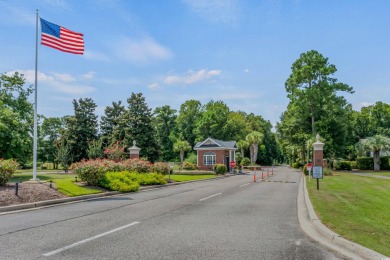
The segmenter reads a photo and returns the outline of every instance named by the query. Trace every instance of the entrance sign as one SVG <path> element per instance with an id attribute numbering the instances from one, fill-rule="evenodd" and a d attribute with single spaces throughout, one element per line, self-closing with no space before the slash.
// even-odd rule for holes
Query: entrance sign
<path id="1" fill-rule="evenodd" d="M 312 178 L 315 179 L 323 179 L 323 167 L 321 166 L 315 166 L 313 167 Z"/>

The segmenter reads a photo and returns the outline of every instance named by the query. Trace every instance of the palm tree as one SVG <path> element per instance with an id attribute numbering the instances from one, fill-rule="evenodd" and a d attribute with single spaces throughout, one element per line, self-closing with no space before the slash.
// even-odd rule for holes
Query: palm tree
<path id="1" fill-rule="evenodd" d="M 242 150 L 241 151 L 241 155 L 244 159 L 245 156 L 244 155 L 244 149 L 248 148 L 249 144 L 245 140 L 241 140 L 237 142 L 238 149 Z"/>
<path id="2" fill-rule="evenodd" d="M 380 169 L 380 154 L 381 150 L 386 149 L 390 149 L 390 138 L 380 135 L 374 135 L 376 136 L 369 137 L 366 139 L 359 140 L 364 146 L 367 150 L 368 149 L 373 152 L 374 167 L 374 171 L 379 171 Z"/>
<path id="3" fill-rule="evenodd" d="M 263 138 L 264 136 L 262 133 L 255 131 L 254 131 L 246 136 L 246 141 L 247 141 L 250 148 L 250 155 L 251 163 L 255 163 L 257 158 L 258 148 L 259 144 L 262 143 Z"/>
<path id="4" fill-rule="evenodd" d="M 184 154 L 186 151 L 190 151 L 192 147 L 190 145 L 187 141 L 183 141 L 179 140 L 175 143 L 174 142 L 173 148 L 175 152 L 180 152 L 180 158 L 182 164 L 184 159 Z"/>

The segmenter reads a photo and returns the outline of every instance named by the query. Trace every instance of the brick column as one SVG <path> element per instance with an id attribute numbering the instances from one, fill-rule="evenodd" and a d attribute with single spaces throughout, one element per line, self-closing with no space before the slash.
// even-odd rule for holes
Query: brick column
<path id="1" fill-rule="evenodd" d="M 314 143 L 313 144 L 314 151 L 313 158 L 313 166 L 323 166 L 323 149 L 324 143 L 320 142 L 320 137 L 317 133 L 316 139 L 318 140 Z"/>
<path id="2" fill-rule="evenodd" d="M 136 142 L 134 139 L 133 144 L 133 146 L 129 148 L 130 155 L 130 159 L 139 159 L 139 153 L 141 149 L 136 146 Z"/>

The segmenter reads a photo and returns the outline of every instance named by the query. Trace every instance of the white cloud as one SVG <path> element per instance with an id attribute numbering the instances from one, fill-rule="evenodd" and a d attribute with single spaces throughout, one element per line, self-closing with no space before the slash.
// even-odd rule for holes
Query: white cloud
<path id="1" fill-rule="evenodd" d="M 96 74 L 94 71 L 89 71 L 89 72 L 82 75 L 82 78 L 85 80 L 90 80 L 94 78 Z"/>
<path id="2" fill-rule="evenodd" d="M 196 71 L 189 70 L 186 75 L 182 76 L 172 75 L 167 76 L 163 81 L 164 84 L 172 85 L 175 84 L 189 85 L 212 77 L 217 76 L 221 74 L 221 70 L 210 70 L 208 71 L 204 69 L 200 69 L 202 70 Z"/>
<path id="3" fill-rule="evenodd" d="M 63 93 L 75 95 L 82 95 L 94 92 L 95 90 L 96 89 L 90 86 L 73 84 L 68 84 L 60 82 L 54 82 L 50 84 L 53 87 L 58 91 Z"/>
<path id="4" fill-rule="evenodd" d="M 160 87 L 159 83 L 151 83 L 150 85 L 149 83 L 149 87 L 148 85 L 149 89 L 154 90 L 156 90 L 160 88 Z"/>
<path id="5" fill-rule="evenodd" d="M 185 3 L 196 13 L 203 18 L 210 22 L 223 24 L 234 25 L 237 23 L 238 9 L 239 8 L 237 0 L 184 0 Z"/>
<path id="6" fill-rule="evenodd" d="M 106 62 L 110 60 L 108 56 L 105 54 L 100 52 L 90 51 L 86 50 L 84 53 L 83 57 L 84 57 L 89 60 L 103 61 Z"/>
<path id="7" fill-rule="evenodd" d="M 136 40 L 128 38 L 123 38 L 116 43 L 114 51 L 119 58 L 127 62 L 140 65 L 152 63 L 157 61 L 171 59 L 172 55 L 171 51 L 167 48 L 157 43 L 154 39 L 148 38 L 140 40 Z"/>
<path id="8" fill-rule="evenodd" d="M 250 71 L 249 69 L 245 69 L 244 72 L 247 73 Z"/>
<path id="9" fill-rule="evenodd" d="M 81 95 L 93 92 L 96 89 L 90 86 L 84 85 L 78 83 L 76 77 L 69 74 L 63 73 L 54 73 L 46 74 L 38 71 L 38 86 L 42 85 L 46 85 L 62 93 L 71 94 Z M 16 71 L 24 75 L 25 80 L 27 84 L 35 84 L 35 70 L 16 70 L 5 73 L 8 75 L 13 75 Z M 94 72 L 89 72 L 81 77 L 85 77 L 85 75 L 89 75 Z"/>
<path id="10" fill-rule="evenodd" d="M 68 74 L 56 73 L 54 73 L 54 77 L 59 80 L 61 81 L 68 82 L 72 82 L 77 80 L 72 76 Z"/>

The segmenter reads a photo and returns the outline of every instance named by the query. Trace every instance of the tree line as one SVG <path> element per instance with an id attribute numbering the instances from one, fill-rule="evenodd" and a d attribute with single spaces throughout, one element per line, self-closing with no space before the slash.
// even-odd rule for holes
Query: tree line
<path id="1" fill-rule="evenodd" d="M 237 158 L 248 157 L 251 162 L 268 165 L 274 162 L 298 162 L 302 164 L 310 160 L 312 145 L 318 132 L 325 144 L 324 153 L 326 158 L 354 160 L 369 149 L 378 157 L 378 152 L 390 146 L 390 105 L 383 102 L 378 102 L 355 111 L 344 95 L 354 93 L 353 87 L 338 81 L 334 76 L 338 68 L 318 51 L 312 50 L 301 54 L 292 65 L 290 75 L 284 83 L 289 103 L 276 126 L 276 133 L 272 132 L 272 124 L 261 116 L 241 111 L 233 111 L 222 101 L 212 100 L 205 104 L 197 100 L 187 100 L 177 110 L 167 105 L 152 110 L 148 105 L 142 93 L 131 93 L 126 102 L 116 101 L 106 107 L 100 119 L 95 113 L 96 104 L 90 97 L 72 101 L 74 113 L 60 118 L 39 115 L 38 142 L 38 161 L 67 165 L 84 159 L 106 157 L 105 151 L 115 151 L 122 155 L 129 152 L 123 149 L 131 147 L 134 140 L 141 149 L 141 157 L 151 161 L 175 161 L 184 160 L 184 151 L 191 151 L 196 143 L 210 137 L 222 140 L 237 140 L 239 154 Z M 0 158 L 14 158 L 23 165 L 31 164 L 32 150 L 33 105 L 28 99 L 33 91 L 31 86 L 26 87 L 24 77 L 16 72 L 14 75 L 0 74 Z"/>
<path id="2" fill-rule="evenodd" d="M 272 124 L 259 115 L 251 114 L 240 111 L 233 111 L 222 101 L 216 101 L 212 100 L 205 104 L 195 100 L 188 100 L 183 103 L 178 111 L 167 105 L 152 110 L 147 104 L 144 96 L 140 93 L 131 93 L 126 103 L 115 101 L 104 109 L 104 113 L 99 120 L 95 112 L 97 106 L 91 98 L 82 98 L 72 101 L 74 114 L 61 117 L 46 117 L 39 114 L 38 127 L 38 161 L 69 166 L 72 162 L 76 162 L 86 159 L 103 158 L 108 150 L 122 149 L 121 156 L 129 152 L 123 149 L 132 147 L 134 139 L 137 146 L 141 148 L 140 156 L 152 162 L 159 161 L 174 161 L 183 160 L 185 151 L 191 152 L 196 142 L 204 140 L 208 137 L 224 140 L 234 140 L 238 142 L 241 153 L 245 156 L 251 156 L 252 161 L 264 164 L 271 164 L 274 160 L 283 161 L 282 156 L 276 140 L 276 134 L 271 132 Z M 11 76 L 5 74 L 1 75 L 1 100 L 0 111 L 1 117 L 0 126 L 1 130 L 0 143 L 1 147 L 0 158 L 14 158 L 25 167 L 31 164 L 32 145 L 33 107 L 27 97 L 33 92 L 31 87 L 24 88 L 24 76 L 16 73 Z M 256 152 L 252 150 L 256 145 Z"/>

